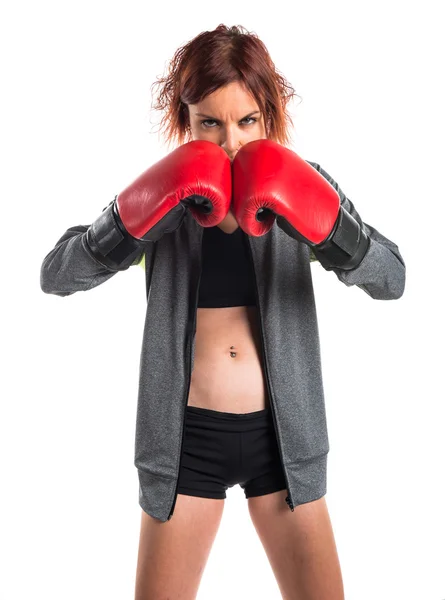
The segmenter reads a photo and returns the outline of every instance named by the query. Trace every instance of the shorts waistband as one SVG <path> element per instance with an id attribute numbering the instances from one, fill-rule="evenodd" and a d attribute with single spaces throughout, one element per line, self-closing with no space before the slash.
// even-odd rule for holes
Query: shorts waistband
<path id="1" fill-rule="evenodd" d="M 267 427 L 272 420 L 272 414 L 269 407 L 249 413 L 231 413 L 194 406 L 187 406 L 186 409 L 188 419 L 195 423 L 206 424 L 210 429 L 221 430 L 225 429 L 224 422 L 229 429 L 227 431 L 247 431 L 263 426 L 264 423 Z"/>
<path id="2" fill-rule="evenodd" d="M 246 413 L 232 413 L 219 411 L 187 405 L 186 407 L 187 413 L 212 418 L 219 420 L 242 421 L 268 417 L 271 415 L 269 406 L 262 410 Z"/>

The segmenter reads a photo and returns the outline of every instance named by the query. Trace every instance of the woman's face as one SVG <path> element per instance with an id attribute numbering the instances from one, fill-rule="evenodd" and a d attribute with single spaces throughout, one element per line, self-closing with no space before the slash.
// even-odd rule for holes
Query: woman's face
<path id="1" fill-rule="evenodd" d="M 232 160 L 241 146 L 253 140 L 267 138 L 264 119 L 254 98 L 237 82 L 233 82 L 209 95 L 199 104 L 188 104 L 190 125 L 193 140 L 208 140 L 221 146 Z"/>

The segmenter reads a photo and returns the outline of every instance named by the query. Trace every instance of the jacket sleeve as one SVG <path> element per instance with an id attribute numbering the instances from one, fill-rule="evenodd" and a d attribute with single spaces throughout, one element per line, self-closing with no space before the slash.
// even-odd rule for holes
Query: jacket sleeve
<path id="1" fill-rule="evenodd" d="M 87 291 L 105 282 L 118 272 L 129 268 L 130 266 L 140 264 L 144 265 L 144 250 L 147 244 L 134 246 L 125 249 L 125 253 L 120 252 L 120 263 L 109 261 L 101 252 L 105 245 L 99 238 L 99 233 L 105 232 L 104 240 L 108 240 L 114 232 L 108 228 L 114 226 L 110 219 L 106 230 L 98 228 L 94 229 L 94 224 L 89 226 L 80 225 L 69 228 L 58 241 L 55 246 L 45 257 L 41 266 L 40 275 L 40 285 L 43 292 L 64 297 L 79 291 Z M 89 239 L 100 240 L 94 244 L 96 251 L 92 251 Z M 95 223 L 100 223 L 98 219 Z"/>
<path id="2" fill-rule="evenodd" d="M 388 300 L 400 298 L 403 294 L 405 286 L 405 278 L 406 274 L 405 263 L 396 244 L 385 237 L 373 227 L 363 221 L 351 201 L 346 196 L 337 183 L 319 164 L 307 161 L 332 185 L 339 195 L 342 206 L 357 222 L 370 239 L 370 245 L 363 259 L 358 266 L 350 270 L 346 270 L 339 268 L 332 269 L 340 281 L 348 286 L 356 285 L 374 299 Z M 311 250 L 310 261 L 318 260 Z"/>

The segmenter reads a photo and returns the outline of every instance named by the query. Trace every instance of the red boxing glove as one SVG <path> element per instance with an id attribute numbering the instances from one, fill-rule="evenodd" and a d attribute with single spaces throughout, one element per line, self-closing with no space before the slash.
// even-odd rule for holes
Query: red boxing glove
<path id="1" fill-rule="evenodd" d="M 150 167 L 117 196 L 115 204 L 115 212 L 129 234 L 138 240 L 156 240 L 166 231 L 174 231 L 181 224 L 187 208 L 202 227 L 209 227 L 219 224 L 225 217 L 229 211 L 231 199 L 231 165 L 229 157 L 221 147 L 214 143 L 203 140 L 195 140 L 180 146 L 162 159 Z"/>
<path id="2" fill-rule="evenodd" d="M 322 265 L 329 270 L 333 268 L 351 269 L 356 267 L 363 259 L 369 246 L 369 238 L 359 224 L 341 205 L 339 195 L 326 179 L 309 164 L 292 151 L 271 140 L 261 139 L 246 144 L 238 151 L 232 164 L 233 192 L 233 213 L 240 226 L 248 235 L 259 236 L 268 232 L 272 228 L 276 215 L 277 225 L 290 236 L 310 246 Z M 258 212 L 265 210 L 265 214 Z"/>
<path id="3" fill-rule="evenodd" d="M 230 158 L 219 145 L 205 140 L 195 140 L 181 146 L 147 169 L 115 198 L 87 230 L 85 240 L 91 252 L 100 263 L 110 270 L 122 270 L 129 267 L 133 258 L 139 254 L 148 243 L 158 241 L 164 234 L 176 231 L 181 225 L 188 209 L 196 220 L 203 228 L 219 224 L 226 216 L 230 208 L 232 187 Z"/>

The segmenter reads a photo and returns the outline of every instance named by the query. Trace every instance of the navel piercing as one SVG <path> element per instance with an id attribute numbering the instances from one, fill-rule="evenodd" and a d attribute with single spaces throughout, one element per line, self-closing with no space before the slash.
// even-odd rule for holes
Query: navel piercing
<path id="1" fill-rule="evenodd" d="M 236 352 L 232 352 L 230 353 L 231 357 L 236 357 Z M 233 346 L 229 347 L 232 349 L 235 347 Z"/>

